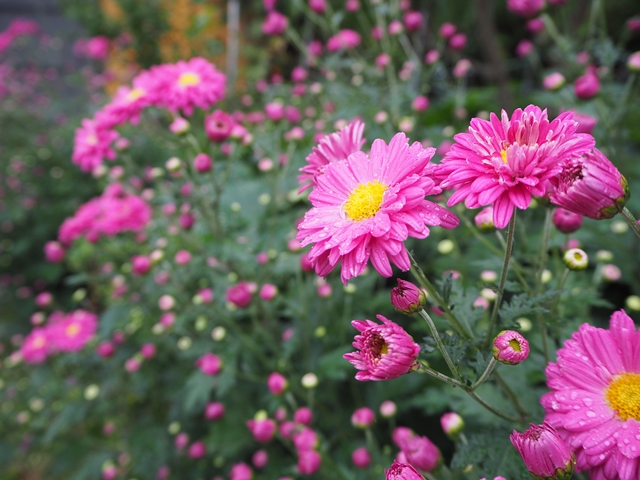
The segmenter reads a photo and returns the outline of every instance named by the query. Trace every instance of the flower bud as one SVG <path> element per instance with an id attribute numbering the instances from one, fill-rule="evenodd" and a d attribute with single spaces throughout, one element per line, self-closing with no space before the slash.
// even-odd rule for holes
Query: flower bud
<path id="1" fill-rule="evenodd" d="M 206 405 L 205 410 L 205 418 L 208 420 L 217 420 L 223 417 L 226 409 L 223 404 L 219 402 L 211 402 Z"/>
<path id="2" fill-rule="evenodd" d="M 366 448 L 367 447 L 360 447 L 353 451 L 352 456 L 352 461 L 355 466 L 359 468 L 364 469 L 370 465 L 371 461 L 371 456 Z"/>
<path id="3" fill-rule="evenodd" d="M 288 381 L 284 376 L 277 372 L 274 372 L 269 375 L 267 382 L 267 385 L 271 393 L 275 395 L 280 395 L 285 392 L 288 386 Z"/>
<path id="4" fill-rule="evenodd" d="M 639 51 L 630 55 L 627 62 L 627 67 L 630 71 L 635 72 L 640 72 L 640 51 Z"/>
<path id="5" fill-rule="evenodd" d="M 552 219 L 554 224 L 559 231 L 566 234 L 574 232 L 582 226 L 583 217 L 579 214 L 560 207 L 555 209 Z"/>
<path id="6" fill-rule="evenodd" d="M 520 433 L 514 430 L 510 437 L 511 442 L 518 451 L 531 475 L 538 480 L 567 480 L 572 476 L 576 461 L 574 454 L 552 426 L 545 422 L 540 425 L 530 424 L 530 428 L 525 433 Z"/>
<path id="7" fill-rule="evenodd" d="M 307 407 L 300 407 L 294 413 L 293 419 L 297 423 L 305 425 L 309 425 L 312 421 L 313 415 L 312 411 Z"/>
<path id="8" fill-rule="evenodd" d="M 394 462 L 390 468 L 390 469 L 385 471 L 385 480 L 423 480 L 423 477 L 417 471 L 414 467 L 410 465 L 405 463 L 401 463 L 394 459 Z"/>
<path id="9" fill-rule="evenodd" d="M 178 157 L 173 157 L 166 161 L 165 166 L 166 169 L 171 172 L 177 172 L 182 166 L 182 162 Z"/>
<path id="10" fill-rule="evenodd" d="M 454 412 L 450 412 L 443 414 L 440 420 L 442 428 L 449 438 L 455 440 L 464 429 L 464 422 L 461 416 Z"/>
<path id="11" fill-rule="evenodd" d="M 301 383 L 304 388 L 311 389 L 315 388 L 318 384 L 318 380 L 317 376 L 313 373 L 308 373 L 302 376 Z"/>
<path id="12" fill-rule="evenodd" d="M 213 165 L 213 162 L 210 156 L 203 153 L 199 153 L 194 159 L 193 164 L 195 169 L 200 173 L 205 173 L 210 171 Z"/>
<path id="13" fill-rule="evenodd" d="M 514 331 L 504 330 L 499 333 L 495 338 L 493 344 L 493 355 L 496 360 L 507 365 L 517 365 L 526 359 L 530 351 L 528 341 L 519 333 Z"/>
<path id="14" fill-rule="evenodd" d="M 252 419 L 247 421 L 246 424 L 249 429 L 257 442 L 265 443 L 270 441 L 273 437 L 275 433 L 277 428 L 276 423 L 271 419 L 267 418 L 262 420 L 258 420 Z"/>
<path id="15" fill-rule="evenodd" d="M 489 206 L 484 208 L 476 215 L 474 220 L 477 227 L 483 232 L 491 232 L 495 230 L 495 227 L 493 219 L 493 207 Z"/>
<path id="16" fill-rule="evenodd" d="M 587 268 L 588 264 L 588 256 L 583 250 L 576 248 L 565 251 L 563 258 L 563 260 L 566 266 L 569 270 L 583 270 Z"/>
<path id="17" fill-rule="evenodd" d="M 170 125 L 169 128 L 171 132 L 177 135 L 181 135 L 189 131 L 190 127 L 190 123 L 185 119 L 181 117 L 176 117 Z"/>
<path id="18" fill-rule="evenodd" d="M 391 290 L 391 302 L 395 309 L 402 313 L 408 314 L 408 315 L 421 310 L 426 302 L 426 297 L 425 293 L 412 283 L 401 279 L 397 279 L 399 285 Z"/>
<path id="19" fill-rule="evenodd" d="M 354 427 L 363 429 L 367 428 L 372 425 L 375 420 L 375 416 L 374 411 L 367 407 L 363 407 L 358 409 L 352 414 L 351 418 L 351 422 Z"/>
<path id="20" fill-rule="evenodd" d="M 395 416 L 397 409 L 396 405 L 393 401 L 389 400 L 383 401 L 379 408 L 380 414 L 385 418 L 390 418 Z"/>

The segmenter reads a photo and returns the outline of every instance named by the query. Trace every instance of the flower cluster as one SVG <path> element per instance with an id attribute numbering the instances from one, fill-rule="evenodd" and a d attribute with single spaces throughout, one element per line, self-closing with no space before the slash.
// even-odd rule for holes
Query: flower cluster
<path id="1" fill-rule="evenodd" d="M 138 232 L 144 228 L 151 218 L 152 211 L 150 206 L 140 197 L 125 192 L 121 184 L 113 183 L 108 186 L 101 196 L 93 199 L 81 206 L 76 212 L 74 216 L 65 220 L 60 227 L 58 239 L 62 244 L 69 244 L 79 237 L 84 236 L 91 242 L 95 242 L 102 236 L 113 236 L 121 232 L 128 231 Z"/>

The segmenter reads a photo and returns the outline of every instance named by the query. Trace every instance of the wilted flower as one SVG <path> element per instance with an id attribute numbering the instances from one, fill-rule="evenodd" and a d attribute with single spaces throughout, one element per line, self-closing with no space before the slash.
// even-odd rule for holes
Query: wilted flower
<path id="1" fill-rule="evenodd" d="M 381 325 L 369 320 L 354 320 L 352 324 L 361 334 L 356 336 L 353 344 L 359 351 L 346 354 L 343 357 L 351 362 L 359 371 L 356 375 L 356 380 L 386 380 L 396 378 L 409 372 L 414 366 L 420 347 L 414 342 L 412 337 L 408 334 L 398 325 L 381 315 L 377 315 L 378 319 L 384 323 Z"/>

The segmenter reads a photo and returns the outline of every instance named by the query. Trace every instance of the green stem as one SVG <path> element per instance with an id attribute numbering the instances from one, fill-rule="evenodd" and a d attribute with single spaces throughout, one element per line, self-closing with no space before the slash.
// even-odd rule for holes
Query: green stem
<path id="1" fill-rule="evenodd" d="M 571 270 L 567 269 L 566 267 L 561 278 L 558 284 L 558 290 L 562 290 L 563 289 Z M 559 294 L 556 299 L 550 311 L 549 316 L 552 319 L 555 315 L 556 309 L 557 309 L 561 298 L 561 294 Z"/>
<path id="2" fill-rule="evenodd" d="M 455 387 L 459 387 L 465 389 L 468 387 L 461 382 L 448 376 L 441 373 L 427 366 L 425 361 L 419 361 L 418 366 L 419 364 L 418 371 L 423 372 L 435 378 L 451 385 Z"/>
<path id="3" fill-rule="evenodd" d="M 488 403 L 480 397 L 473 391 L 467 391 L 468 395 L 488 410 L 497 416 L 512 422 L 520 422 L 520 418 L 507 414 L 499 410 Z"/>
<path id="4" fill-rule="evenodd" d="M 539 257 L 536 274 L 535 294 L 540 294 L 542 289 L 542 276 L 547 259 L 547 252 L 552 222 L 552 213 L 549 207 L 546 212 L 545 221 L 544 225 Z M 545 317 L 541 313 L 537 313 L 537 318 L 541 335 L 543 353 L 546 363 L 548 363 L 550 358 L 549 353 L 548 340 Z"/>
<path id="5" fill-rule="evenodd" d="M 638 222 L 629 210 L 625 207 L 623 207 L 622 211 L 620 211 L 621 214 L 630 226 L 636 235 L 640 238 L 640 224 L 638 224 Z"/>
<path id="6" fill-rule="evenodd" d="M 512 255 L 514 241 L 516 221 L 516 214 L 517 210 L 514 209 L 512 218 L 509 223 L 503 266 L 496 299 L 493 308 L 489 323 L 485 344 L 488 348 L 493 337 L 493 333 L 497 319 L 499 309 L 504 293 L 504 289 L 508 273 L 510 260 Z"/>
<path id="7" fill-rule="evenodd" d="M 422 286 L 422 287 L 426 289 L 428 294 L 444 312 L 445 316 L 459 335 L 463 336 L 469 339 L 474 338 L 470 328 L 465 322 L 464 326 L 451 311 L 449 307 L 440 296 L 436 289 L 427 278 L 424 273 L 420 268 L 412 255 L 408 252 L 411 263 L 411 271 Z"/>
<path id="8" fill-rule="evenodd" d="M 497 371 L 494 373 L 494 377 L 500 387 L 505 393 L 507 395 L 521 417 L 520 420 L 524 421 L 530 416 L 526 410 L 521 404 L 517 396 L 498 372 Z"/>
<path id="9" fill-rule="evenodd" d="M 424 309 L 418 310 L 418 314 L 425 320 L 437 345 L 438 348 L 443 355 L 444 359 L 448 366 L 450 371 L 457 380 L 461 380 L 460 376 L 457 369 L 445 347 L 440 337 L 436 327 L 432 319 Z"/>
<path id="10" fill-rule="evenodd" d="M 488 365 L 485 370 L 475 383 L 470 387 L 471 391 L 475 390 L 485 382 L 489 377 L 495 368 L 498 362 L 492 357 Z"/>

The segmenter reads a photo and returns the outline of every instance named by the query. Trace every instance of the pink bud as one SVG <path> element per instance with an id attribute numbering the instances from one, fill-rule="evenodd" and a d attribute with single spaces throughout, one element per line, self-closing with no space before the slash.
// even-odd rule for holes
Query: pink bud
<path id="1" fill-rule="evenodd" d="M 150 270 L 151 266 L 151 259 L 147 256 L 137 255 L 132 258 L 131 262 L 132 264 L 132 270 L 133 274 L 138 276 L 142 275 L 146 273 Z"/>
<path id="2" fill-rule="evenodd" d="M 530 351 L 528 341 L 519 333 L 514 331 L 502 330 L 495 338 L 493 344 L 493 355 L 496 360 L 507 365 L 516 365 L 524 361 L 528 356 Z"/>
<path id="3" fill-rule="evenodd" d="M 553 427 L 546 422 L 540 425 L 530 424 L 530 428 L 522 434 L 514 430 L 510 437 L 511 442 L 520 454 L 528 470 L 534 478 L 555 479 L 567 479 L 571 477 L 576 463 L 575 455 L 567 444 Z"/>
<path id="4" fill-rule="evenodd" d="M 182 432 L 175 436 L 174 443 L 175 447 L 179 450 L 185 448 L 189 441 L 189 437 L 186 433 Z"/>
<path id="5" fill-rule="evenodd" d="M 99 343 L 96 347 L 96 352 L 100 357 L 105 358 L 111 357 L 114 353 L 115 351 L 115 347 L 113 343 L 108 341 L 106 341 Z"/>
<path id="6" fill-rule="evenodd" d="M 320 466 L 321 460 L 321 456 L 317 451 L 313 450 L 308 450 L 304 451 L 298 451 L 299 457 L 297 467 L 298 472 L 305 475 L 310 475 L 316 472 Z"/>
<path id="7" fill-rule="evenodd" d="M 274 372 L 269 375 L 267 382 L 267 385 L 271 393 L 275 395 L 280 395 L 285 392 L 288 386 L 288 382 L 284 376 L 277 372 Z"/>
<path id="8" fill-rule="evenodd" d="M 310 9 L 316 13 L 320 14 L 324 13 L 326 9 L 326 5 L 325 0 L 309 0 L 308 3 Z"/>
<path id="9" fill-rule="evenodd" d="M 230 137 L 233 127 L 235 123 L 231 115 L 221 110 L 215 110 L 213 113 L 205 117 L 204 125 L 206 134 L 209 139 L 214 142 L 221 143 Z"/>
<path id="10" fill-rule="evenodd" d="M 220 371 L 222 367 L 222 360 L 216 355 L 212 353 L 208 352 L 196 360 L 195 365 L 206 375 L 212 376 L 217 375 Z"/>
<path id="11" fill-rule="evenodd" d="M 379 408 L 380 414 L 385 418 L 390 418 L 395 416 L 397 409 L 396 404 L 392 401 L 388 400 L 383 402 L 382 403 Z"/>
<path id="12" fill-rule="evenodd" d="M 417 112 L 421 112 L 425 111 L 428 107 L 429 105 L 429 101 L 427 97 L 422 95 L 415 98 L 412 103 L 412 109 Z"/>
<path id="13" fill-rule="evenodd" d="M 276 431 L 277 427 L 275 422 L 271 419 L 267 418 L 268 419 L 258 420 L 252 419 L 247 421 L 246 424 L 249 429 L 257 442 L 265 443 L 271 441 Z"/>
<path id="14" fill-rule="evenodd" d="M 458 51 L 464 49 L 467 43 L 467 38 L 465 34 L 461 33 L 457 33 L 449 38 L 449 45 L 451 49 Z"/>
<path id="15" fill-rule="evenodd" d="M 199 153 L 195 158 L 193 164 L 195 169 L 200 173 L 204 173 L 210 171 L 212 167 L 213 162 L 210 156 L 203 153 Z"/>
<path id="16" fill-rule="evenodd" d="M 444 414 L 443 414 L 440 420 L 443 431 L 451 438 L 455 438 L 461 433 L 464 428 L 464 422 L 461 416 L 454 412 L 449 412 Z"/>
<path id="17" fill-rule="evenodd" d="M 560 72 L 554 72 L 544 77 L 543 84 L 544 88 L 548 90 L 553 91 L 560 89 L 565 83 L 565 78 Z"/>
<path id="18" fill-rule="evenodd" d="M 136 372 L 140 368 L 141 364 L 140 360 L 135 357 L 134 357 L 127 359 L 125 362 L 125 370 L 130 373 Z"/>
<path id="19" fill-rule="evenodd" d="M 391 302 L 395 309 L 406 314 L 410 314 L 421 310 L 426 302 L 426 296 L 424 292 L 410 282 L 401 279 L 397 279 L 399 285 L 391 290 Z"/>
<path id="20" fill-rule="evenodd" d="M 457 29 L 454 24 L 448 23 L 443 23 L 439 29 L 439 33 L 440 37 L 444 39 L 448 39 L 456 33 Z"/>
<path id="21" fill-rule="evenodd" d="M 188 121 L 181 117 L 176 117 L 170 125 L 169 128 L 171 132 L 177 135 L 181 135 L 185 133 L 190 130 L 190 125 Z"/>
<path id="22" fill-rule="evenodd" d="M 564 233 L 571 233 L 576 231 L 582 226 L 583 218 L 582 216 L 578 214 L 565 209 L 558 206 L 554 211 L 552 219 L 554 224 L 558 230 Z"/>
<path id="23" fill-rule="evenodd" d="M 185 250 L 181 250 L 176 253 L 175 258 L 176 263 L 180 265 L 184 265 L 189 263 L 191 259 L 191 253 Z"/>
<path id="24" fill-rule="evenodd" d="M 268 455 L 266 451 L 264 450 L 258 450 L 253 454 L 252 459 L 252 464 L 257 468 L 263 468 L 267 465 L 268 461 Z"/>
<path id="25" fill-rule="evenodd" d="M 598 77 L 593 73 L 589 72 L 575 80 L 574 87 L 574 92 L 577 97 L 581 99 L 589 99 L 597 95 L 600 89 L 600 82 Z"/>
<path id="26" fill-rule="evenodd" d="M 65 250 L 59 242 L 55 241 L 50 241 L 45 244 L 44 251 L 45 257 L 48 262 L 55 263 L 59 263 L 63 261 L 65 254 Z"/>
<path id="27" fill-rule="evenodd" d="M 228 288 L 226 296 L 227 301 L 239 308 L 243 308 L 249 305 L 251 301 L 252 294 L 249 288 L 249 284 L 245 282 L 241 282 L 236 285 Z"/>
<path id="28" fill-rule="evenodd" d="M 423 16 L 420 12 L 416 11 L 406 11 L 403 17 L 404 23 L 408 31 L 412 32 L 418 30 L 422 27 L 423 23 Z"/>
<path id="29" fill-rule="evenodd" d="M 240 462 L 242 463 L 234 464 L 232 468 L 229 475 L 231 480 L 252 480 L 253 473 L 250 467 L 246 463 Z"/>
<path id="30" fill-rule="evenodd" d="M 375 420 L 375 413 L 370 408 L 366 407 L 361 407 L 354 412 L 351 417 L 351 422 L 354 427 L 363 429 L 369 427 Z"/>
<path id="31" fill-rule="evenodd" d="M 278 292 L 278 290 L 276 286 L 272 284 L 266 284 L 261 287 L 259 294 L 260 298 L 261 298 L 266 301 L 270 301 L 274 299 L 276 296 Z"/>
<path id="32" fill-rule="evenodd" d="M 527 21 L 526 24 L 527 29 L 532 33 L 538 33 L 542 32 L 545 28 L 545 24 L 543 20 L 540 18 L 535 18 Z"/>
<path id="33" fill-rule="evenodd" d="M 355 450 L 352 454 L 352 461 L 356 467 L 363 469 L 367 468 L 371 462 L 371 456 L 366 448 L 367 447 L 360 447 Z"/>
<path id="34" fill-rule="evenodd" d="M 147 344 L 142 345 L 140 352 L 143 358 L 148 359 L 150 359 L 154 357 L 156 353 L 156 347 L 154 344 L 150 343 L 145 343 Z"/>
<path id="35" fill-rule="evenodd" d="M 305 425 L 309 425 L 312 421 L 313 415 L 312 411 L 307 407 L 299 407 L 294 414 L 294 422 Z"/>
<path id="36" fill-rule="evenodd" d="M 205 444 L 201 441 L 197 441 L 192 444 L 189 448 L 188 452 L 188 456 L 193 459 L 197 459 L 203 457 L 206 453 L 206 448 Z"/>
<path id="37" fill-rule="evenodd" d="M 225 406 L 220 402 L 211 402 L 206 405 L 205 410 L 205 418 L 212 421 L 217 420 L 223 417 L 225 412 Z"/>
<path id="38" fill-rule="evenodd" d="M 35 302 L 37 306 L 43 308 L 47 307 L 51 305 L 53 301 L 53 297 L 51 293 L 47 292 L 41 292 L 36 296 L 35 301 Z"/>
<path id="39" fill-rule="evenodd" d="M 493 218 L 493 207 L 489 206 L 484 208 L 476 215 L 474 220 L 476 225 L 481 231 L 485 232 L 489 232 L 495 230 Z"/>

